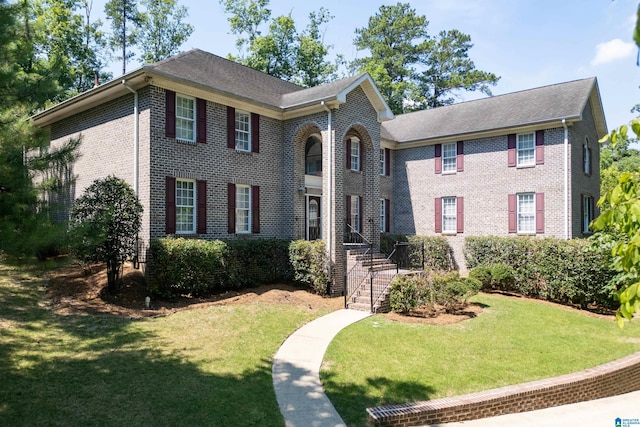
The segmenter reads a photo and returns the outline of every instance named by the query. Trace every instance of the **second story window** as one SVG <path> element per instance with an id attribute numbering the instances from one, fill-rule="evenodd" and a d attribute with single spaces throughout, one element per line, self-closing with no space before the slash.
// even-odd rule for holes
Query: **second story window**
<path id="1" fill-rule="evenodd" d="M 350 144 L 351 149 L 350 152 L 350 169 L 353 171 L 360 171 L 360 155 L 361 157 L 360 148 L 360 142 L 355 139 L 351 139 Z"/>
<path id="2" fill-rule="evenodd" d="M 524 134 L 517 134 L 517 166 L 529 166 L 535 164 L 535 144 L 534 133 L 528 133 Z"/>
<path id="3" fill-rule="evenodd" d="M 235 134 L 236 150 L 248 152 L 251 151 L 251 141 L 250 137 L 251 133 L 250 124 L 250 114 L 242 111 L 236 110 L 235 113 Z"/>
<path id="4" fill-rule="evenodd" d="M 456 143 L 448 143 L 442 145 L 442 170 L 444 173 L 449 172 L 456 172 L 456 153 L 457 155 L 456 147 Z"/>
<path id="5" fill-rule="evenodd" d="M 195 99 L 190 97 L 183 96 L 178 94 L 176 97 L 176 138 L 181 140 L 193 142 L 195 141 L 195 133 L 196 135 L 195 126 L 196 122 L 195 117 Z"/>

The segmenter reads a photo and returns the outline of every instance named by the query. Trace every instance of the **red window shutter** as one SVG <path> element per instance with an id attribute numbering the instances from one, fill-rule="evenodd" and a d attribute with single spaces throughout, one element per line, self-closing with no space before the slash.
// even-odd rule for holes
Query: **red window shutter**
<path id="1" fill-rule="evenodd" d="M 385 218 L 384 231 L 386 232 L 390 232 L 390 201 L 389 199 L 385 199 Z"/>
<path id="2" fill-rule="evenodd" d="M 235 222 L 236 197 L 236 186 L 232 183 L 228 183 L 228 234 L 234 234 L 236 225 Z"/>
<path id="3" fill-rule="evenodd" d="M 352 196 L 348 195 L 346 197 L 346 210 L 347 224 L 353 226 L 353 225 L 351 222 L 351 197 Z"/>
<path id="4" fill-rule="evenodd" d="M 457 233 L 463 233 L 464 231 L 464 198 L 462 197 L 457 197 L 456 204 L 456 211 L 457 209 L 456 215 L 457 225 L 456 223 L 457 230 L 456 228 Z"/>
<path id="5" fill-rule="evenodd" d="M 232 149 L 236 149 L 235 130 L 235 108 L 227 106 L 227 147 Z M 235 228 L 234 231 L 235 233 Z"/>
<path id="6" fill-rule="evenodd" d="M 391 150 L 386 148 L 384 149 L 385 163 L 385 168 L 384 175 L 386 176 L 390 176 L 390 154 Z"/>
<path id="7" fill-rule="evenodd" d="M 457 172 L 462 172 L 464 169 L 464 142 L 462 141 L 458 141 L 457 144 L 457 155 L 456 160 L 457 168 Z"/>
<path id="8" fill-rule="evenodd" d="M 358 208 L 359 228 L 359 232 L 362 233 L 363 233 L 363 214 L 362 216 L 363 210 L 363 199 L 360 195 L 359 198 Z"/>
<path id="9" fill-rule="evenodd" d="M 508 194 L 508 233 L 517 233 L 517 194 Z"/>
<path id="10" fill-rule="evenodd" d="M 197 206 L 197 234 L 206 234 L 207 230 L 207 198 L 206 194 L 207 182 L 203 180 L 199 180 L 196 182 L 197 194 L 196 192 Z"/>
<path id="11" fill-rule="evenodd" d="M 437 143 L 434 147 L 435 153 L 434 152 L 435 166 L 435 174 L 440 174 L 442 171 L 442 157 L 441 159 L 442 153 L 442 145 Z"/>
<path id="12" fill-rule="evenodd" d="M 260 114 L 251 113 L 251 151 L 255 153 L 259 153 L 260 147 L 259 141 L 260 137 Z"/>
<path id="13" fill-rule="evenodd" d="M 166 234 L 175 234 L 176 232 L 176 178 L 167 176 L 166 178 L 165 197 L 165 230 Z"/>
<path id="14" fill-rule="evenodd" d="M 435 210 L 434 208 L 435 216 L 435 230 L 434 228 L 435 233 L 441 233 L 442 231 L 442 202 L 441 198 L 435 198 Z"/>
<path id="15" fill-rule="evenodd" d="M 508 137 L 508 167 L 515 167 L 516 165 L 516 134 L 509 134 Z"/>
<path id="16" fill-rule="evenodd" d="M 176 94 L 174 91 L 166 90 L 165 93 L 165 131 L 166 137 L 171 138 L 176 138 Z"/>
<path id="17" fill-rule="evenodd" d="M 537 130 L 535 137 L 535 156 L 536 164 L 540 165 L 545 163 L 544 162 L 544 130 Z"/>
<path id="18" fill-rule="evenodd" d="M 252 196 L 251 204 L 252 212 L 252 233 L 256 234 L 260 234 L 260 186 L 251 186 Z"/>
<path id="19" fill-rule="evenodd" d="M 351 169 L 351 139 L 347 139 L 346 144 L 346 167 L 347 169 Z"/>
<path id="20" fill-rule="evenodd" d="M 544 193 L 535 193 L 536 215 L 536 233 L 540 234 L 544 233 L 544 209 L 545 211 L 544 204 Z"/>
<path id="21" fill-rule="evenodd" d="M 197 121 L 196 126 L 197 132 L 196 141 L 199 143 L 206 143 L 207 127 L 207 103 L 205 99 L 196 98 L 196 109 Z"/>

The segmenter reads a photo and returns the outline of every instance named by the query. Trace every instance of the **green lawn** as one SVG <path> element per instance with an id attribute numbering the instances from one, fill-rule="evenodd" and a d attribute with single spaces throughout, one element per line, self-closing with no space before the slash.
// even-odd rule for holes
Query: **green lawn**
<path id="1" fill-rule="evenodd" d="M 373 316 L 342 331 L 330 345 L 325 356 L 321 378 L 328 396 L 348 425 L 366 425 L 365 407 L 430 399 L 484 390 L 573 372 L 604 363 L 640 350 L 640 321 L 636 320 L 620 331 L 614 321 L 591 317 L 579 312 L 524 299 L 494 295 L 480 294 L 474 300 L 486 306 L 483 313 L 476 318 L 452 325 L 438 326 L 392 322 L 380 316 Z"/>
<path id="2" fill-rule="evenodd" d="M 0 264 L 0 426 L 50 425 L 54 426 L 197 425 L 235 426 L 240 425 L 283 426 L 283 419 L 279 412 L 272 384 L 271 359 L 286 337 L 303 324 L 328 312 L 284 305 L 252 304 L 241 306 L 216 306 L 195 310 L 187 310 L 164 318 L 133 320 L 104 315 L 56 315 L 49 310 L 43 297 L 43 282 L 30 274 Z"/>

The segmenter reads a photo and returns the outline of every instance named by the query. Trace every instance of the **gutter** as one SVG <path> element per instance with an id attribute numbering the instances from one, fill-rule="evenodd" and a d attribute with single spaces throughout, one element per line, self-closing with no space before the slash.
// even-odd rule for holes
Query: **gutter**
<path id="1" fill-rule="evenodd" d="M 569 174 L 568 169 L 568 147 L 569 141 L 568 128 L 566 123 L 566 119 L 562 119 L 562 123 L 564 130 L 564 197 L 564 236 L 565 240 L 569 240 L 569 188 L 568 190 L 569 185 L 568 178 Z"/>
<path id="2" fill-rule="evenodd" d="M 329 257 L 328 274 L 330 282 L 332 279 L 332 257 L 333 241 L 332 237 L 333 233 L 332 220 L 332 211 L 334 186 L 332 157 L 333 153 L 332 134 L 332 112 L 330 108 L 326 106 L 324 101 L 321 101 L 320 105 L 324 108 L 328 115 L 328 123 L 327 127 L 328 135 L 328 150 L 329 154 L 328 159 L 328 204 L 328 217 L 327 222 L 328 226 L 327 235 L 327 250 Z"/>

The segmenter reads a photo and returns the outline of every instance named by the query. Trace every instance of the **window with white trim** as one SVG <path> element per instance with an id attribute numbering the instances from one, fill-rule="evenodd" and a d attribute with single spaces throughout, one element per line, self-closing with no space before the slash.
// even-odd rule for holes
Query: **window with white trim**
<path id="1" fill-rule="evenodd" d="M 351 163 L 350 161 L 352 171 L 360 171 L 360 141 L 352 137 L 351 142 Z"/>
<path id="2" fill-rule="evenodd" d="M 592 232 L 589 226 L 592 221 L 593 221 L 594 217 L 594 200 L 592 196 L 588 195 L 583 195 L 582 197 L 583 209 L 582 207 L 583 213 L 583 234 L 588 234 Z"/>
<path id="3" fill-rule="evenodd" d="M 176 234 L 184 234 L 195 233 L 196 222 L 195 220 L 196 208 L 195 180 L 180 179 L 176 179 Z"/>
<path id="4" fill-rule="evenodd" d="M 591 175 L 592 171 L 591 170 L 591 150 L 589 147 L 589 140 L 588 136 L 586 137 L 585 138 L 585 142 L 583 146 L 583 170 L 585 174 L 590 175 Z"/>
<path id="5" fill-rule="evenodd" d="M 382 148 L 380 150 L 380 175 L 384 176 L 386 171 L 386 167 L 385 150 L 386 149 Z"/>
<path id="6" fill-rule="evenodd" d="M 251 120 L 250 113 L 238 110 L 235 110 L 235 132 L 236 150 L 241 151 L 247 152 L 251 151 Z"/>
<path id="7" fill-rule="evenodd" d="M 251 233 L 251 187 L 247 185 L 236 184 L 236 233 L 240 234 L 245 233 Z"/>
<path id="8" fill-rule="evenodd" d="M 517 196 L 517 233 L 530 234 L 536 233 L 536 224 L 535 215 L 536 211 L 535 206 L 535 193 L 519 193 Z"/>
<path id="9" fill-rule="evenodd" d="M 443 173 L 450 172 L 456 172 L 456 165 L 457 147 L 456 143 L 448 143 L 446 144 L 442 144 L 442 169 Z"/>
<path id="10" fill-rule="evenodd" d="M 350 209 L 351 216 L 351 225 L 356 231 L 361 232 L 360 225 L 360 197 L 356 195 L 351 195 L 351 211 Z"/>
<path id="11" fill-rule="evenodd" d="M 385 229 L 386 225 L 386 200 L 384 199 L 380 199 L 380 232 L 386 232 L 387 230 Z"/>
<path id="12" fill-rule="evenodd" d="M 442 233 L 455 233 L 457 228 L 456 203 L 456 197 L 442 197 Z"/>
<path id="13" fill-rule="evenodd" d="M 535 164 L 535 137 L 533 131 L 532 133 L 518 134 L 517 137 L 517 166 L 530 166 Z"/>
<path id="14" fill-rule="evenodd" d="M 196 125 L 195 114 L 196 110 L 195 103 L 195 98 L 184 96 L 185 95 L 176 94 L 176 139 L 192 142 L 195 142 L 196 132 Z"/>

